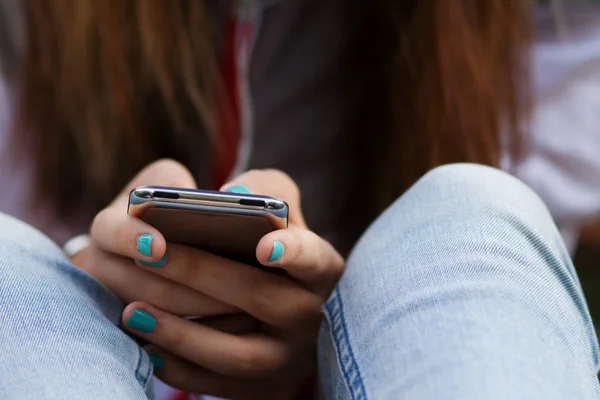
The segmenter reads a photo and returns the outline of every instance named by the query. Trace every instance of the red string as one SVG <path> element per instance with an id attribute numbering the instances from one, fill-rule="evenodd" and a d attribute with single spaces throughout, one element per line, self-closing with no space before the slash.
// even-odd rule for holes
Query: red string
<path id="1" fill-rule="evenodd" d="M 236 28 L 237 22 L 235 17 L 231 16 L 226 23 L 223 34 L 222 43 L 222 51 L 220 59 L 220 68 L 223 78 L 224 92 L 218 107 L 218 122 L 219 147 L 215 146 L 213 153 L 213 163 L 212 184 L 213 188 L 217 189 L 224 184 L 235 166 L 237 158 L 237 150 L 240 132 L 238 79 L 237 70 L 236 45 Z"/>
<path id="2" fill-rule="evenodd" d="M 181 391 L 171 400 L 188 400 L 188 394 L 182 391 Z"/>

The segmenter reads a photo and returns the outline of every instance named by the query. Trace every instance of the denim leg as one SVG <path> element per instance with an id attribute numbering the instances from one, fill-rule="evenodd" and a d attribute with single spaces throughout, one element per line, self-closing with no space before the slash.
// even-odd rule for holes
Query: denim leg
<path id="1" fill-rule="evenodd" d="M 118 299 L 96 281 L 73 266 L 59 248 L 49 239 L 31 227 L 6 215 L 0 214 L 0 399 L 40 400 L 65 399 L 84 399 L 88 400 L 107 399 L 146 399 L 152 396 L 150 360 L 137 344 L 118 328 L 122 307 Z"/>
<path id="2" fill-rule="evenodd" d="M 426 175 L 389 208 L 367 231 L 350 256 L 345 274 L 325 306 L 326 322 L 322 325 L 319 347 L 321 385 L 325 399 L 419 399 L 545 399 L 598 399 L 598 345 L 593 326 L 576 273 L 550 215 L 541 200 L 520 181 L 496 169 L 468 164 L 456 164 L 438 168 Z"/>

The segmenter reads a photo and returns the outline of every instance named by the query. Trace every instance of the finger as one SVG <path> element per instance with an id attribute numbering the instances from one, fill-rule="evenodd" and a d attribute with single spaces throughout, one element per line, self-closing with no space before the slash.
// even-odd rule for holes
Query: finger
<path id="1" fill-rule="evenodd" d="M 181 283 L 214 299 L 246 312 L 261 321 L 273 326 L 291 329 L 311 321 L 320 320 L 323 299 L 288 277 L 271 273 L 190 247 L 173 244 L 169 244 L 169 252 L 165 263 L 160 269 L 139 265 L 144 269 L 170 280 Z"/>
<path id="2" fill-rule="evenodd" d="M 331 244 L 313 232 L 303 228 L 290 227 L 290 228 L 269 233 L 262 238 L 257 246 L 256 255 L 260 263 L 266 266 L 277 267 L 285 269 L 289 275 L 301 282 L 311 290 L 325 298 L 329 296 L 330 292 L 341 276 L 344 268 L 344 260 Z"/>
<path id="3" fill-rule="evenodd" d="M 171 159 L 161 159 L 150 164 L 140 171 L 124 188 L 110 206 L 125 210 L 127 206 L 130 192 L 136 187 L 146 185 L 152 185 L 176 187 L 189 188 L 196 188 L 195 180 L 187 168 L 180 163 Z"/>
<path id="4" fill-rule="evenodd" d="M 157 262 L 164 256 L 166 245 L 164 237 L 156 229 L 142 221 L 127 214 L 128 197 L 131 190 L 138 186 L 147 184 L 178 187 L 189 187 L 194 188 L 196 184 L 190 173 L 183 165 L 172 160 L 159 160 L 147 166 L 129 183 L 110 206 L 98 214 L 94 220 L 91 229 L 91 238 L 98 246 L 107 251 L 129 257 L 140 259 L 147 262 Z"/>
<path id="5" fill-rule="evenodd" d="M 125 209 L 120 209 L 113 207 L 109 207 L 96 215 L 92 224 L 90 232 L 90 237 L 95 245 L 107 252 L 148 262 L 158 263 L 165 255 L 166 249 L 166 241 L 163 235 L 155 228 L 141 220 L 127 214 Z"/>
<path id="6" fill-rule="evenodd" d="M 305 226 L 304 218 L 301 211 L 300 196 L 300 192 L 298 186 L 288 175 L 281 171 L 273 169 L 268 169 L 264 170 L 251 170 L 237 177 L 223 186 L 220 190 L 225 191 L 233 190 L 238 192 L 241 186 L 251 193 L 270 196 L 278 198 L 287 202 L 289 207 L 289 220 L 290 224 L 296 224 L 300 226 Z"/>
<path id="7" fill-rule="evenodd" d="M 131 260 L 103 253 L 95 259 L 102 260 L 97 264 L 84 264 L 81 268 L 101 282 L 118 297 L 127 303 L 138 300 L 150 303 L 173 314 L 188 316 L 209 316 L 237 312 L 235 308 L 218 301 L 185 286 L 138 268 Z M 91 248 L 87 250 L 99 252 L 97 249 Z"/>
<path id="8" fill-rule="evenodd" d="M 283 342 L 267 336 L 258 334 L 241 336 L 224 333 L 173 315 L 141 302 L 134 302 L 126 307 L 123 313 L 123 321 L 126 327 L 140 337 L 163 348 L 176 355 L 217 373 L 231 376 L 252 377 L 269 376 L 278 372 L 286 365 L 291 356 L 288 349 Z"/>
<path id="9" fill-rule="evenodd" d="M 233 400 L 240 399 L 258 399 L 263 400 L 274 399 L 291 398 L 294 388 L 294 384 L 283 379 L 272 380 L 258 379 L 241 379 L 215 373 L 176 356 L 155 345 L 149 345 L 144 348 L 149 354 L 154 366 L 154 374 L 164 382 L 173 387 L 188 392 L 219 397 Z"/>

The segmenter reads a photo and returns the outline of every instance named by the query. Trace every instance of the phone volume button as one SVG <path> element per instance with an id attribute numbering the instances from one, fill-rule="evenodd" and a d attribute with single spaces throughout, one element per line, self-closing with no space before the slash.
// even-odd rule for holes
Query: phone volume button
<path id="1" fill-rule="evenodd" d="M 178 199 L 180 198 L 179 194 L 171 192 L 159 191 L 154 191 L 154 197 L 170 199 Z"/>
<path id="2" fill-rule="evenodd" d="M 264 200 L 252 199 L 240 199 L 239 204 L 242 205 L 250 206 L 265 207 L 266 204 Z"/>

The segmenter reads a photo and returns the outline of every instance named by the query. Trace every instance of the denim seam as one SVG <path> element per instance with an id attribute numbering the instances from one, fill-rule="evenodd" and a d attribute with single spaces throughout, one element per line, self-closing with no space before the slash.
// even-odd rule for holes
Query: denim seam
<path id="1" fill-rule="evenodd" d="M 351 346 L 344 314 L 343 305 L 339 288 L 336 286 L 334 293 L 330 300 L 325 306 L 327 312 L 326 316 L 329 322 L 337 355 L 338 362 L 342 371 L 343 376 L 350 395 L 353 400 L 367 400 L 367 396 L 363 380 Z M 347 358 L 342 355 L 347 353 Z"/>
<path id="2" fill-rule="evenodd" d="M 137 364 L 135 370 L 135 376 L 139 383 L 142 384 L 143 380 L 140 369 L 141 369 L 141 361 L 142 359 L 141 348 L 138 347 L 138 359 Z"/>
<path id="3" fill-rule="evenodd" d="M 142 386 L 145 390 L 151 375 L 150 373 L 151 369 L 149 369 L 148 373 L 142 373 L 141 371 L 143 364 L 142 359 L 143 361 L 143 353 L 142 348 L 138 346 L 138 362 L 136 368 L 135 376 L 138 381 Z"/>

